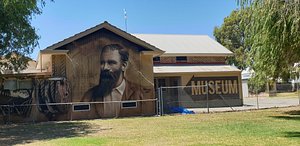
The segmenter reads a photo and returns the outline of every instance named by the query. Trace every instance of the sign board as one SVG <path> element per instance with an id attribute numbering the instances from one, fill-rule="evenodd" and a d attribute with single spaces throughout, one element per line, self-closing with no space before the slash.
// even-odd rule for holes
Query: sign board
<path id="1" fill-rule="evenodd" d="M 187 84 L 185 88 L 184 89 L 187 94 L 195 101 L 206 100 L 208 95 L 209 100 L 222 99 L 222 97 L 226 99 L 239 99 L 239 88 L 240 88 L 237 76 L 219 77 L 195 77 L 193 76 Z"/>

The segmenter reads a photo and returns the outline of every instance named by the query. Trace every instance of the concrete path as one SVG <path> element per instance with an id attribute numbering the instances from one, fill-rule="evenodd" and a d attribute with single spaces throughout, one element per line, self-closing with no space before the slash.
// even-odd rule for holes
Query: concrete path
<path id="1" fill-rule="evenodd" d="M 209 107 L 209 112 L 213 112 L 232 111 L 250 110 L 255 109 L 262 109 L 278 107 L 284 107 L 295 106 L 300 105 L 300 99 L 298 98 L 279 98 L 261 97 L 257 97 L 259 98 L 253 97 L 247 97 L 249 98 L 244 98 L 244 104 L 243 106 L 235 107 L 230 108 L 230 107 L 211 108 L 210 109 Z M 207 113 L 208 111 L 208 109 L 206 108 L 189 108 L 189 110 L 191 110 L 195 112 L 196 113 Z"/>

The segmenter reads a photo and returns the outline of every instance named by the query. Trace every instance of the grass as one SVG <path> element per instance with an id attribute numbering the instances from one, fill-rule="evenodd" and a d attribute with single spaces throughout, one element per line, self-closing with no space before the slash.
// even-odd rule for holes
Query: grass
<path id="1" fill-rule="evenodd" d="M 78 121 L 66 122 L 53 122 L 34 124 L 27 124 L 0 126 L 0 143 L 6 145 L 41 145 L 45 146 L 52 145 L 64 146 L 71 145 L 145 145 L 234 145 L 300 145 L 300 107 L 279 108 L 262 110 L 205 114 L 185 115 L 178 115 L 158 117 L 144 117 L 101 120 Z"/>
<path id="2" fill-rule="evenodd" d="M 292 97 L 299 98 L 299 93 L 298 92 L 300 91 L 296 92 L 298 91 L 294 92 L 289 92 L 277 93 L 275 97 L 277 96 L 278 97 Z"/>
<path id="3" fill-rule="evenodd" d="M 259 94 L 258 96 L 260 97 L 264 97 L 277 98 L 299 98 L 300 94 L 300 91 L 296 91 L 294 92 L 280 92 L 276 93 L 276 96 L 269 96 L 269 94 L 265 92 Z M 256 95 L 254 94 L 249 95 L 252 97 L 256 97 Z"/>

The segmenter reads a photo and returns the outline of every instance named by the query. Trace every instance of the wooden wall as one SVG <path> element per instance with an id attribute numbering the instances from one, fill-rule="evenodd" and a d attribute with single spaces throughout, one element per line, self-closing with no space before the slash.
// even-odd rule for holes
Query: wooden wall
<path id="1" fill-rule="evenodd" d="M 53 55 L 52 58 L 52 76 L 55 77 L 66 77 L 66 56 L 64 55 Z"/>
<path id="2" fill-rule="evenodd" d="M 100 67 L 100 56 L 101 48 L 106 45 L 116 43 L 121 44 L 123 47 L 128 49 L 129 55 L 129 63 L 126 70 L 125 75 L 126 79 L 130 81 L 138 84 L 142 84 L 142 86 L 152 86 L 153 82 L 153 75 L 152 56 L 145 56 L 140 53 L 140 50 L 144 49 L 116 35 L 108 31 L 102 30 L 88 36 L 74 42 L 66 46 L 69 51 L 66 61 L 66 76 L 72 84 L 73 102 L 79 101 L 81 96 L 90 88 L 98 84 L 99 83 Z M 149 81 L 152 82 L 149 85 Z"/>
<path id="3" fill-rule="evenodd" d="M 100 55 L 102 47 L 106 45 L 115 43 L 119 44 L 128 50 L 129 54 L 129 63 L 126 69 L 125 74 L 125 78 L 129 81 L 152 90 L 151 92 L 144 93 L 143 98 L 146 99 L 154 99 L 153 81 L 153 68 L 152 55 L 145 55 L 140 52 L 146 49 L 131 42 L 107 30 L 103 29 L 80 39 L 60 48 L 69 50 L 68 54 L 64 57 L 59 55 L 53 57 L 53 66 L 54 76 L 59 75 L 64 76 L 68 79 L 72 91 L 71 92 L 72 102 L 80 102 L 85 92 L 99 83 L 100 69 Z M 92 118 L 96 118 L 94 111 L 89 112 L 73 113 L 73 119 Z M 146 107 L 142 113 L 150 114 L 154 114 L 155 110 L 155 102 L 145 104 L 144 107 Z M 65 75 L 63 72 L 64 68 L 62 66 L 65 62 Z"/>

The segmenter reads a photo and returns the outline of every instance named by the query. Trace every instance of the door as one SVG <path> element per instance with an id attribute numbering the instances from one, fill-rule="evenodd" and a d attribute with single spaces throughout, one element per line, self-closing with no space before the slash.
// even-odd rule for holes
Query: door
<path id="1" fill-rule="evenodd" d="M 159 92 L 158 88 L 162 87 L 161 89 L 162 93 L 161 92 L 161 97 L 163 101 L 164 112 L 167 113 L 173 112 L 172 111 L 171 109 L 175 107 L 178 107 L 179 103 L 178 102 L 178 90 L 180 90 L 181 89 L 177 87 L 180 86 L 180 77 L 161 77 L 159 78 L 155 78 L 155 83 L 156 97 L 159 97 Z"/>

